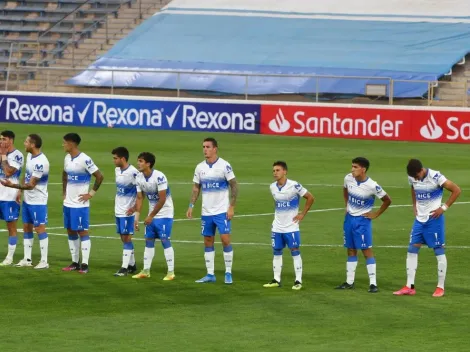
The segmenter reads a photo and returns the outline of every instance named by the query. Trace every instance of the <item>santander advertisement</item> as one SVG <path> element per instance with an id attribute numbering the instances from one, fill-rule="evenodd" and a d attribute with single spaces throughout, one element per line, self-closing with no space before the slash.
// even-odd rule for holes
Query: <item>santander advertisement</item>
<path id="1" fill-rule="evenodd" d="M 461 143 L 470 143 L 470 110 L 427 110 L 374 108 L 356 107 L 318 106 L 263 105 L 261 109 L 261 127 L 260 132 L 263 134 L 293 136 L 382 140 L 434 142 Z"/>

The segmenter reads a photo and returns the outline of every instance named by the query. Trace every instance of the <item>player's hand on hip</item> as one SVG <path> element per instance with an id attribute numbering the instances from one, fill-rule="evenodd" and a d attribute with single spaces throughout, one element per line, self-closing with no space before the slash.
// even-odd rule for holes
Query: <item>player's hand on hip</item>
<path id="1" fill-rule="evenodd" d="M 193 208 L 191 207 L 189 207 L 186 213 L 186 217 L 189 219 L 192 219 L 192 212 Z"/>
<path id="2" fill-rule="evenodd" d="M 378 216 L 379 215 L 375 212 L 367 212 L 369 213 L 365 213 L 363 216 L 368 219 L 371 219 L 372 220 L 377 218 Z"/>
<path id="3" fill-rule="evenodd" d="M 146 225 L 150 225 L 152 223 L 153 219 L 152 217 L 148 216 L 147 216 L 144 221 L 145 226 Z"/>
<path id="4" fill-rule="evenodd" d="M 83 194 L 79 195 L 79 201 L 84 203 L 91 199 L 93 197 L 90 194 L 86 193 L 87 194 Z"/>
<path id="5" fill-rule="evenodd" d="M 230 220 L 234 217 L 234 208 L 231 206 L 230 206 L 227 212 L 227 219 Z"/>
<path id="6" fill-rule="evenodd" d="M 293 219 L 294 223 L 297 223 L 303 220 L 304 216 L 303 214 L 297 214 Z"/>
<path id="7" fill-rule="evenodd" d="M 440 207 L 435 210 L 431 212 L 431 218 L 437 219 L 438 218 L 444 213 L 444 211 L 442 207 Z"/>

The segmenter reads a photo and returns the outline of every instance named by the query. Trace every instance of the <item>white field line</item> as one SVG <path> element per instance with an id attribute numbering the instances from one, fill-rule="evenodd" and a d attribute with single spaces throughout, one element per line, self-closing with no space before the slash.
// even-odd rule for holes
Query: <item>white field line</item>
<path id="1" fill-rule="evenodd" d="M 337 244 L 302 244 L 303 247 L 343 247 L 343 245 Z M 263 216 L 271 216 L 275 213 L 261 213 L 257 214 L 245 214 L 234 216 L 237 218 L 256 217 Z M 339 208 L 335 208 L 317 209 L 309 211 L 309 213 L 327 212 L 336 211 L 344 211 L 344 207 Z M 270 243 L 252 242 L 244 242 L 236 243 L 235 241 L 234 245 L 270 246 Z M 63 229 L 63 227 L 48 227 L 48 235 L 49 234 L 55 236 L 62 236 L 66 238 L 67 234 L 50 232 L 49 231 Z M 119 236 L 90 236 L 90 238 L 103 239 L 120 240 Z M 171 242 L 177 243 L 202 244 L 204 241 L 175 240 Z M 392 245 L 385 245 L 381 246 L 373 246 L 376 248 L 408 248 L 408 246 Z M 104 227 L 115 226 L 114 222 L 109 224 L 100 224 L 90 225 L 90 227 Z M 447 246 L 447 248 L 460 249 L 470 249 L 470 246 Z M 412 206 L 409 204 L 403 204 L 399 205 L 391 205 L 390 208 L 408 207 Z M 199 220 L 201 218 L 194 218 L 192 219 L 174 219 L 175 222 Z M 466 202 L 455 202 L 454 205 L 463 205 L 470 204 L 470 200 Z M 134 238 L 134 240 L 142 241 L 145 239 L 139 238 Z M 7 230 L 1 228 L 0 232 L 6 232 Z M 23 232 L 22 230 L 18 230 L 18 232 Z"/>

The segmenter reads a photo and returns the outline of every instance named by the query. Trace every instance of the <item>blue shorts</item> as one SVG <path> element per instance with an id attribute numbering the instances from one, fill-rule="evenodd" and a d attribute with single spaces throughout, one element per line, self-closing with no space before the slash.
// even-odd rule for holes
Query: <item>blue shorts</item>
<path id="1" fill-rule="evenodd" d="M 116 233 L 120 234 L 121 235 L 133 235 L 134 233 L 134 226 L 135 216 L 130 216 L 128 217 L 117 217 L 115 218 L 116 222 Z"/>
<path id="2" fill-rule="evenodd" d="M 426 244 L 430 248 L 437 248 L 445 245 L 445 220 L 442 214 L 438 219 L 430 218 L 427 222 L 423 223 L 415 219 L 412 229 L 410 237 L 410 244 Z"/>
<path id="3" fill-rule="evenodd" d="M 47 224 L 47 212 L 48 210 L 47 205 L 30 205 L 24 202 L 23 201 L 22 214 L 22 222 L 25 224 L 33 224 L 34 227 L 38 227 L 38 226 Z"/>
<path id="4" fill-rule="evenodd" d="M 71 208 L 63 205 L 64 224 L 64 228 L 69 229 L 73 231 L 87 231 L 89 228 L 89 207 L 75 208 Z"/>
<path id="5" fill-rule="evenodd" d="M 0 201 L 0 220 L 6 220 L 4 221 L 9 222 L 16 221 L 19 217 L 20 205 L 15 201 Z"/>
<path id="6" fill-rule="evenodd" d="M 155 239 L 157 238 L 161 240 L 167 239 L 169 240 L 171 239 L 171 235 L 173 222 L 173 218 L 158 218 L 153 220 L 151 224 L 145 226 L 145 239 Z"/>
<path id="7" fill-rule="evenodd" d="M 220 234 L 231 234 L 231 221 L 227 219 L 227 213 L 223 213 L 221 214 L 206 216 L 201 216 L 201 234 L 204 236 L 215 236 L 216 228 Z"/>
<path id="8" fill-rule="evenodd" d="M 295 231 L 297 232 L 281 233 L 272 232 L 271 238 L 272 242 L 272 246 L 274 250 L 282 250 L 286 245 L 289 249 L 296 248 L 300 247 L 301 243 L 300 236 L 300 231 Z"/>
<path id="9" fill-rule="evenodd" d="M 348 213 L 345 217 L 343 228 L 344 234 L 344 247 L 351 249 L 359 249 L 364 250 L 372 247 L 372 221 L 362 216 L 353 216 Z"/>

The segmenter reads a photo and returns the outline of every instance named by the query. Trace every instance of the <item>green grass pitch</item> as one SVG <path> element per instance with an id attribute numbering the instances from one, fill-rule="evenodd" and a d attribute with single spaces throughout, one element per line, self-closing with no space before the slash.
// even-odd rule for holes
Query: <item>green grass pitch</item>
<path id="1" fill-rule="evenodd" d="M 194 168 L 203 158 L 201 145 L 206 133 L 82 128 L 2 124 L 0 129 L 13 129 L 17 135 L 16 147 L 23 150 L 22 142 L 28 133 L 39 133 L 44 139 L 44 150 L 51 163 L 49 197 L 50 269 L 38 272 L 29 268 L 0 268 L 0 312 L 4 332 L 0 342 L 0 351 L 100 351 L 352 351 L 365 350 L 388 351 L 468 351 L 468 326 L 470 315 L 469 255 L 470 249 L 468 225 L 470 208 L 468 167 L 470 160 L 468 145 L 459 145 L 300 138 L 227 134 L 211 134 L 219 140 L 221 156 L 231 162 L 240 185 L 240 194 L 233 223 L 234 262 L 232 287 L 223 284 L 223 262 L 220 242 L 216 247 L 216 283 L 204 285 L 193 283 L 205 273 L 199 220 L 184 220 L 189 199 Z M 162 282 L 166 269 L 162 248 L 157 244 L 151 279 L 145 280 L 112 277 L 121 262 L 122 246 L 114 227 L 114 167 L 110 151 L 119 144 L 128 147 L 134 164 L 138 152 L 151 151 L 158 157 L 156 167 L 167 175 L 175 204 L 175 222 L 172 237 L 175 250 L 176 281 Z M 404 285 L 406 249 L 413 217 L 405 167 L 410 157 L 418 157 L 429 167 L 439 170 L 464 190 L 458 202 L 446 213 L 448 270 L 445 298 L 431 298 L 437 281 L 436 261 L 432 250 L 423 248 L 420 254 L 416 285 L 417 295 L 413 297 L 394 297 L 391 292 Z M 391 196 L 393 203 L 390 209 L 374 222 L 374 239 L 379 290 L 375 296 L 367 293 L 368 281 L 364 258 L 360 257 L 356 278 L 356 291 L 337 292 L 332 288 L 345 280 L 346 253 L 342 245 L 343 214 L 342 183 L 354 156 L 366 156 L 372 161 L 369 173 Z M 81 150 L 89 154 L 104 173 L 105 181 L 91 205 L 92 243 L 89 274 L 82 276 L 75 272 L 61 272 L 60 268 L 71 263 L 67 240 L 62 229 L 61 176 L 63 164 L 62 135 L 73 130 L 82 136 Z M 270 225 L 272 220 L 273 204 L 269 189 L 272 162 L 279 159 L 287 160 L 289 167 L 289 177 L 302 183 L 317 198 L 312 210 L 301 224 L 304 289 L 298 292 L 291 290 L 294 277 L 291 255 L 284 250 L 283 288 L 265 289 L 261 286 L 272 278 L 272 252 L 270 246 Z M 144 245 L 142 229 L 135 237 L 137 263 L 141 268 Z M 1 223 L 0 255 L 7 254 L 7 236 Z M 39 257 L 38 241 L 36 237 L 32 261 L 37 262 Z M 24 255 L 20 239 L 15 256 L 15 262 Z M 200 200 L 194 214 L 200 215 Z"/>

